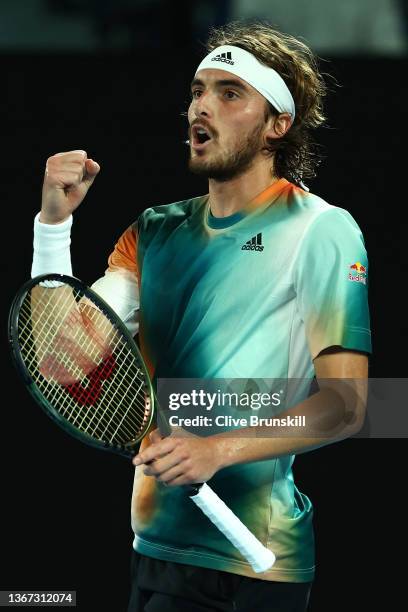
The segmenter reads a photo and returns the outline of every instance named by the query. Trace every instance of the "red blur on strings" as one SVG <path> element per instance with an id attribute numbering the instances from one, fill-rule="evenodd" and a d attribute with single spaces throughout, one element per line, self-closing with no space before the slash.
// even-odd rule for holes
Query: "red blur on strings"
<path id="1" fill-rule="evenodd" d="M 114 372 L 116 366 L 116 362 L 114 356 L 110 355 L 106 358 L 86 376 L 87 385 L 84 385 L 84 379 L 74 382 L 75 379 L 66 367 L 58 361 L 54 355 L 49 355 L 42 361 L 40 369 L 42 375 L 47 379 L 51 378 L 63 386 L 66 391 L 72 396 L 79 405 L 87 407 L 91 407 L 98 401 L 103 389 L 102 382 L 111 378 Z"/>

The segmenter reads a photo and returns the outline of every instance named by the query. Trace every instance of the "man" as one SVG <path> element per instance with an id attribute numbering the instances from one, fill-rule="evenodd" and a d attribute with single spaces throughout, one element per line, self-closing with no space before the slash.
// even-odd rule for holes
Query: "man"
<path id="1" fill-rule="evenodd" d="M 322 390 L 286 411 L 291 415 L 307 415 L 313 425 L 313 435 L 270 437 L 215 435 L 207 437 L 173 435 L 165 439 L 154 429 L 135 458 L 136 471 L 132 503 L 132 525 L 135 532 L 130 611 L 181 610 L 265 610 L 281 612 L 306 610 L 314 571 L 311 501 L 294 486 L 291 468 L 295 455 L 355 434 L 364 421 L 365 389 L 358 383 L 366 379 L 371 348 L 367 299 L 367 258 L 361 233 L 350 214 L 307 192 L 302 180 L 313 175 L 315 162 L 308 131 L 323 122 L 322 99 L 326 89 L 311 52 L 302 42 L 264 26 L 232 24 L 211 34 L 206 55 L 192 80 L 192 100 L 188 112 L 191 171 L 209 179 L 209 195 L 146 210 L 122 235 L 109 259 L 108 272 L 92 286 L 113 306 L 132 332 L 138 332 L 141 349 L 154 380 L 162 378 L 265 378 L 318 380 Z M 71 273 L 69 249 L 72 213 L 82 201 L 100 168 L 84 151 L 71 151 L 48 158 L 41 212 L 35 222 L 33 275 L 48 272 Z M 255 574 L 234 548 L 186 498 L 180 485 L 211 480 L 211 486 L 265 545 L 278 554 L 276 564 L 264 574 Z M 339 379 L 348 379 L 349 385 L 338 386 Z"/>

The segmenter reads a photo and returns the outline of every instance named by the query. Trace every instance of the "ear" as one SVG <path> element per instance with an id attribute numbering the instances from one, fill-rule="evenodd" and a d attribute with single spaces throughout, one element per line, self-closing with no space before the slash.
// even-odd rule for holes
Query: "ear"
<path id="1" fill-rule="evenodd" d="M 288 113 L 282 113 L 278 115 L 273 115 L 269 117 L 267 129 L 265 133 L 265 138 L 277 139 L 282 138 L 288 131 L 291 126 L 291 115 Z"/>

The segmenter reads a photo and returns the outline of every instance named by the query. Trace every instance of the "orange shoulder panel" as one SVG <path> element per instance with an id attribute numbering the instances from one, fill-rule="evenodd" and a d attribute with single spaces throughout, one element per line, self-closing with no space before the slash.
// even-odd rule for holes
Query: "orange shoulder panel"
<path id="1" fill-rule="evenodd" d="M 138 274 L 137 257 L 137 234 L 134 227 L 130 226 L 121 236 L 115 246 L 114 250 L 110 255 L 108 261 L 109 270 L 114 271 L 120 269 L 125 269 Z"/>

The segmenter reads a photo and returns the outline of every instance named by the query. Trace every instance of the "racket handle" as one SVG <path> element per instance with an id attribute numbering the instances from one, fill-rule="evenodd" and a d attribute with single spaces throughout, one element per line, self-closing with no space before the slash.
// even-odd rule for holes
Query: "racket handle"
<path id="1" fill-rule="evenodd" d="M 192 500 L 215 525 L 231 542 L 241 553 L 248 561 L 256 573 L 264 572 L 274 564 L 276 558 L 273 552 L 266 548 L 248 529 L 208 485 L 204 483 L 196 494 L 189 494 Z"/>

